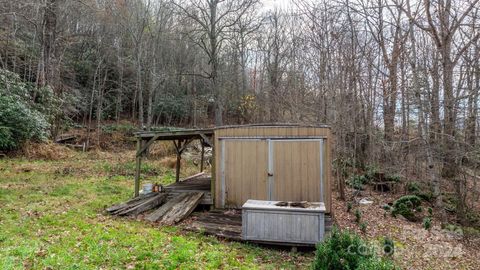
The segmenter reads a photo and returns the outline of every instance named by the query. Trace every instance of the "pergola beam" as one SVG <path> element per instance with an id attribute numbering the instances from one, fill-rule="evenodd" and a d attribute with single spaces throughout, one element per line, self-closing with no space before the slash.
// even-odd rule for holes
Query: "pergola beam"
<path id="1" fill-rule="evenodd" d="M 137 138 L 136 157 L 135 188 L 135 192 L 134 190 L 135 197 L 139 196 L 141 172 L 141 167 L 142 159 L 149 147 L 156 141 L 160 140 L 165 141 L 169 140 L 174 142 L 177 154 L 176 175 L 176 182 L 180 181 L 181 156 L 186 147 L 194 140 L 200 140 L 202 145 L 202 155 L 200 168 L 202 172 L 204 168 L 204 145 L 205 143 L 213 147 L 212 143 L 210 139 L 213 135 L 213 129 L 200 129 L 196 130 L 184 130 L 161 132 L 139 132 L 134 134 Z"/>

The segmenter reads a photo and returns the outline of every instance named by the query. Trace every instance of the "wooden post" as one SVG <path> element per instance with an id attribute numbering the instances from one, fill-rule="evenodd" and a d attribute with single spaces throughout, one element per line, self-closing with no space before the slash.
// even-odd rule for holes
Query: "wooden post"
<path id="1" fill-rule="evenodd" d="M 212 148 L 211 170 L 211 187 L 212 203 L 214 203 L 210 206 L 210 210 L 212 210 L 215 208 L 216 202 L 216 191 L 215 187 L 216 183 L 216 173 L 217 173 L 216 169 L 216 165 L 215 161 L 216 157 L 215 150 L 216 152 L 216 148 L 214 144 L 210 144 L 210 145 Z M 212 141 L 215 142 L 215 138 L 213 137 L 212 136 Z"/>
<path id="2" fill-rule="evenodd" d="M 142 141 L 144 141 L 140 138 L 138 138 L 137 141 L 136 161 L 135 183 L 134 194 L 135 198 L 139 196 L 140 182 L 140 176 L 141 164 L 141 160 L 142 154 L 140 153 L 142 145 Z"/>
<path id="3" fill-rule="evenodd" d="M 203 172 L 204 168 L 204 154 L 205 150 L 204 147 L 204 143 L 203 139 L 200 140 L 201 146 L 201 157 L 200 168 L 200 172 Z"/>
<path id="4" fill-rule="evenodd" d="M 180 169 L 181 163 L 180 165 L 181 159 L 181 154 L 182 141 L 180 140 L 179 139 L 178 144 L 175 144 L 176 148 L 177 155 L 176 170 L 176 182 L 179 182 L 180 176 Z"/>

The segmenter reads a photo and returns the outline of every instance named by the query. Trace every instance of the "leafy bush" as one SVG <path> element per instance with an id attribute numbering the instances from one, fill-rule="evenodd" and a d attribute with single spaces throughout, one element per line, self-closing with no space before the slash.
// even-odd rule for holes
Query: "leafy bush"
<path id="1" fill-rule="evenodd" d="M 317 270 L 356 269 L 360 265 L 361 261 L 371 257 L 371 253 L 366 253 L 362 252 L 366 246 L 362 239 L 359 236 L 347 231 L 341 233 L 338 229 L 334 228 L 329 237 L 317 245 L 316 258 L 313 265 L 313 269 Z"/>
<path id="2" fill-rule="evenodd" d="M 356 209 L 355 214 L 355 221 L 356 223 L 360 223 L 362 214 L 360 210 L 358 209 Z"/>
<path id="3" fill-rule="evenodd" d="M 368 226 L 366 222 L 362 222 L 358 225 L 360 226 L 360 230 L 364 233 L 366 233 L 367 229 L 367 225 Z"/>
<path id="4" fill-rule="evenodd" d="M 432 201 L 433 197 L 433 193 L 430 191 L 426 192 L 422 190 L 421 184 L 415 181 L 413 182 L 409 182 L 406 187 L 407 191 L 412 194 L 417 196 L 423 200 L 428 202 Z"/>
<path id="5" fill-rule="evenodd" d="M 51 111 L 40 103 L 37 103 L 30 97 L 35 96 L 38 100 L 50 102 L 51 91 L 49 88 L 35 89 L 33 86 L 22 81 L 17 74 L 10 72 L 6 70 L 0 69 L 0 150 L 10 150 L 18 148 L 27 140 L 31 140 L 44 141 L 49 135 L 49 115 Z"/>
<path id="6" fill-rule="evenodd" d="M 385 178 L 386 181 L 400 182 L 401 178 L 401 176 L 394 174 L 392 175 L 386 175 Z"/>
<path id="7" fill-rule="evenodd" d="M 421 192 L 420 184 L 418 182 L 414 181 L 415 182 L 411 182 L 407 183 L 406 187 L 408 192 L 410 193 L 414 193 Z"/>
<path id="8" fill-rule="evenodd" d="M 348 181 L 348 184 L 353 188 L 357 190 L 362 190 L 365 188 L 362 186 L 366 184 L 370 181 L 363 175 L 354 175 L 356 176 L 352 176 Z"/>
<path id="9" fill-rule="evenodd" d="M 430 217 L 425 217 L 423 220 L 423 225 L 424 229 L 428 230 L 430 229 L 432 225 L 431 223 L 432 221 Z"/>
<path id="10" fill-rule="evenodd" d="M 312 268 L 316 270 L 351 270 L 355 269 L 368 270 L 374 270 L 378 269 L 383 270 L 389 270 L 396 269 L 394 265 L 388 260 L 383 260 L 375 256 L 372 250 L 372 248 L 357 235 L 348 231 L 341 232 L 336 228 L 334 228 L 329 237 L 317 245 L 316 257 L 313 263 Z"/>
<path id="11" fill-rule="evenodd" d="M 407 219 L 411 221 L 416 221 L 417 219 L 415 215 L 414 210 L 421 206 L 421 199 L 418 197 L 414 195 L 407 195 L 398 199 L 393 203 L 393 207 L 392 214 L 395 218 L 397 215 L 401 215 Z"/>
<path id="12" fill-rule="evenodd" d="M 421 205 L 421 200 L 418 196 L 414 195 L 405 195 L 407 196 L 403 196 L 398 199 L 393 203 L 393 207 L 396 208 L 398 205 L 403 203 L 404 204 L 410 207 L 415 208 Z"/>
<path id="13" fill-rule="evenodd" d="M 389 260 L 387 260 L 379 258 L 374 257 L 374 258 L 367 260 L 363 260 L 356 269 L 359 270 L 390 270 L 397 269 L 393 263 Z"/>
<path id="14" fill-rule="evenodd" d="M 367 180 L 371 181 L 370 182 L 374 180 L 375 176 L 378 175 L 379 171 L 378 167 L 374 165 L 367 165 L 366 168 L 365 176 Z"/>
<path id="15" fill-rule="evenodd" d="M 11 129 L 12 128 L 0 126 L 0 150 L 6 150 L 14 148 L 16 146 Z"/>

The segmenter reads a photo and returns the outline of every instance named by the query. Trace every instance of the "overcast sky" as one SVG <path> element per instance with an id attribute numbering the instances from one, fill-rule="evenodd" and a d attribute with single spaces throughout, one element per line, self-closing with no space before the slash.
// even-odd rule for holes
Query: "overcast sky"
<path id="1" fill-rule="evenodd" d="M 262 3 L 266 9 L 271 8 L 277 7 L 282 9 L 290 7 L 292 5 L 291 0 L 261 0 Z"/>

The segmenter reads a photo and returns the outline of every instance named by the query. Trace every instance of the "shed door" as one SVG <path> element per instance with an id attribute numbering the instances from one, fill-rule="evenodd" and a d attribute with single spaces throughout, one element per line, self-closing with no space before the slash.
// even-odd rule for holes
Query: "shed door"
<path id="1" fill-rule="evenodd" d="M 294 139 L 290 140 L 271 140 L 269 155 L 270 165 L 270 172 L 271 192 L 270 200 L 306 201 L 323 201 L 323 189 L 325 177 L 323 177 L 325 160 L 324 155 L 323 139 L 307 139 L 297 140 Z"/>
<path id="2" fill-rule="evenodd" d="M 240 207 L 249 199 L 267 200 L 268 174 L 267 176 L 268 157 L 268 145 L 267 140 L 255 139 L 225 139 L 221 141 L 221 165 L 222 170 L 221 174 L 221 190 L 220 205 L 223 207 Z"/>
<path id="3" fill-rule="evenodd" d="M 240 138 L 230 139 L 220 139 L 220 166 L 221 170 L 220 177 L 220 207 L 240 207 L 249 199 L 265 200 L 314 201 L 323 201 L 323 194 L 320 192 L 325 184 L 323 175 L 325 158 L 321 153 L 325 153 L 323 145 L 323 139 L 256 139 Z"/>

